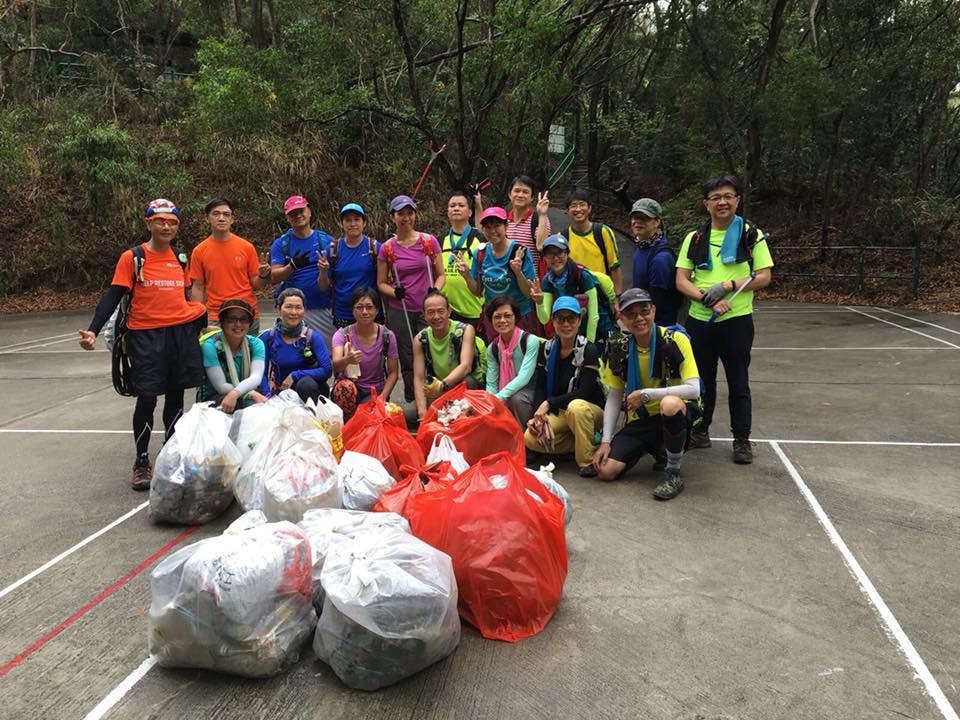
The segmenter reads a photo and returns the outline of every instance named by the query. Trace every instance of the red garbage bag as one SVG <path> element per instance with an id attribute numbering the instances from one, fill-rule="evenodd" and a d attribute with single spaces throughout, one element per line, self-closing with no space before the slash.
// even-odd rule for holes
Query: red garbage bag
<path id="1" fill-rule="evenodd" d="M 375 512 L 393 512 L 406 517 L 407 508 L 422 494 L 448 490 L 456 475 L 448 461 L 441 461 L 418 468 L 410 466 L 401 467 L 402 479 L 382 494 L 375 504 L 370 509 Z"/>
<path id="2" fill-rule="evenodd" d="M 413 534 L 451 556 L 459 590 L 459 610 L 462 618 L 477 628 L 484 637 L 514 642 L 537 633 L 550 621 L 560 601 L 567 570 L 567 558 L 563 521 L 563 503 L 554 496 L 509 453 L 503 452 L 484 458 L 449 483 L 448 487 L 417 493 L 405 506 L 404 515 L 410 523 Z"/>
<path id="3" fill-rule="evenodd" d="M 493 395 L 483 390 L 469 390 L 464 383 L 460 383 L 434 401 L 428 408 L 417 433 L 417 440 L 425 455 L 429 453 L 435 435 L 442 433 L 448 435 L 468 462 L 472 464 L 489 455 L 502 451 L 514 454 L 522 460 L 525 456 L 523 432 L 509 409 Z M 456 400 L 466 400 L 471 409 L 445 425 L 438 420 L 438 414 Z"/>
<path id="4" fill-rule="evenodd" d="M 425 457 L 418 444 L 405 428 L 398 425 L 395 419 L 387 413 L 384 401 L 374 393 L 369 401 L 359 406 L 353 416 L 343 427 L 342 434 L 344 449 L 366 454 L 379 460 L 390 475 L 399 480 L 402 476 L 399 468 L 404 465 L 419 467 L 425 463 Z"/>

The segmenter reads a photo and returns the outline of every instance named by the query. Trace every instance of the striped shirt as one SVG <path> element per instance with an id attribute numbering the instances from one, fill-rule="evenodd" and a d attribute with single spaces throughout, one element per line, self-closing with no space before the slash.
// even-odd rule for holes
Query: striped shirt
<path id="1" fill-rule="evenodd" d="M 512 210 L 508 212 L 507 238 L 515 241 L 530 252 L 533 260 L 534 267 L 539 277 L 540 271 L 540 254 L 531 233 L 531 223 L 535 210 L 531 207 L 526 212 L 520 221 L 514 221 Z M 546 224 L 548 236 L 550 233 L 550 223 L 548 217 L 540 220 Z"/>

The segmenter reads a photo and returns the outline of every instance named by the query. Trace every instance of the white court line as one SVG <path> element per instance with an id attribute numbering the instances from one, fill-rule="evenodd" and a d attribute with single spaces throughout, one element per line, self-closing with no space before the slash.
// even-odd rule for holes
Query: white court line
<path id="1" fill-rule="evenodd" d="M 954 349 L 940 346 L 928 347 L 889 346 L 885 347 L 753 347 L 752 351 L 898 351 L 902 350 L 911 351 L 921 350 L 926 351 L 950 351 Z"/>
<path id="2" fill-rule="evenodd" d="M 66 342 L 69 342 L 77 338 L 74 336 L 43 343 L 36 344 L 18 348 L 0 351 L 0 354 L 15 354 L 22 351 L 28 350 L 32 350 Z"/>
<path id="3" fill-rule="evenodd" d="M 29 345 L 48 340 L 67 337 L 80 337 L 75 333 L 66 333 L 57 335 L 23 341 L 3 346 L 0 346 L 0 351 L 9 348 L 13 348 L 20 345 Z"/>
<path id="4" fill-rule="evenodd" d="M 0 599 L 55 565 L 67 557 L 147 507 L 150 502 L 144 502 L 99 530 L 21 578 L 0 591 Z"/>
<path id="5" fill-rule="evenodd" d="M 28 429 L 6 428 L 0 428 L 0 434 L 101 434 L 132 434 L 132 430 L 96 430 L 74 429 Z M 151 434 L 164 434 L 164 430 L 153 430 Z"/>
<path id="6" fill-rule="evenodd" d="M 872 319 L 898 328 L 942 343 L 956 349 L 960 349 L 960 346 L 932 335 L 910 328 L 901 325 L 875 316 L 846 305 L 846 309 Z"/>
<path id="7" fill-rule="evenodd" d="M 882 441 L 845 440 L 790 439 L 774 439 L 750 438 L 755 443 L 812 445 L 847 445 L 909 447 L 960 447 L 960 442 L 934 442 Z M 715 437 L 711 440 L 722 442 L 732 442 L 733 438 L 723 438 Z"/>
<path id="8" fill-rule="evenodd" d="M 157 662 L 155 658 L 151 656 L 145 660 L 122 681 L 85 716 L 84 720 L 100 720 L 141 680 Z"/>
<path id="9" fill-rule="evenodd" d="M 891 310 L 882 308 L 876 308 L 879 310 L 902 318 L 911 320 L 948 332 L 955 334 L 960 335 L 960 331 L 940 325 L 930 322 L 911 316 L 895 312 Z"/>
<path id="10" fill-rule="evenodd" d="M 780 459 L 822 526 L 831 542 L 839 551 L 852 575 L 879 615 L 890 638 L 896 642 L 900 650 L 914 670 L 914 675 L 924 686 L 928 694 L 935 703 L 946 720 L 960 720 L 957 714 L 923 660 L 895 617 L 840 535 L 815 496 L 806 484 L 792 463 L 782 450 L 777 442 L 770 442 L 771 446 Z"/>

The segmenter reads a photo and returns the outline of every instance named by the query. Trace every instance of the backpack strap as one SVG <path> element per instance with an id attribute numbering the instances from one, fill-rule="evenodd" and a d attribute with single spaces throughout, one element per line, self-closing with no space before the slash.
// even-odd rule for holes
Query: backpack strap
<path id="1" fill-rule="evenodd" d="M 417 333 L 417 338 L 420 344 L 422 353 L 424 358 L 425 371 L 428 376 L 433 376 L 434 372 L 432 357 L 430 351 L 429 340 L 427 336 L 428 328 L 425 328 Z"/>
<path id="2" fill-rule="evenodd" d="M 366 236 L 368 244 L 368 251 L 374 270 L 377 266 L 377 257 L 376 240 L 370 236 Z"/>
<path id="3" fill-rule="evenodd" d="M 603 236 L 603 230 L 605 226 L 600 223 L 593 222 L 592 225 L 592 232 L 595 244 L 597 245 L 603 259 L 605 269 L 605 273 L 609 275 L 610 271 L 610 262 L 607 254 L 606 247 Z"/>
<path id="4" fill-rule="evenodd" d="M 133 264 L 133 284 L 130 291 L 132 296 L 133 287 L 144 282 L 143 273 L 143 269 L 145 262 L 145 252 L 142 244 L 138 244 L 131 249 Z"/>
<path id="5" fill-rule="evenodd" d="M 536 246 L 536 239 L 538 227 L 539 219 L 539 215 L 535 208 L 531 208 L 530 229 L 531 235 L 531 239 L 535 248 Z"/>

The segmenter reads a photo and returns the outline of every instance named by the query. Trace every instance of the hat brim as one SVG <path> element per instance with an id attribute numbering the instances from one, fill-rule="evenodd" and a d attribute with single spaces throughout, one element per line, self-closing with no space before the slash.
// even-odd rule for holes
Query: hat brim
<path id="1" fill-rule="evenodd" d="M 171 219 L 179 221 L 180 219 L 178 215 L 172 213 L 160 212 L 155 212 L 145 218 L 148 222 L 158 218 Z"/>

